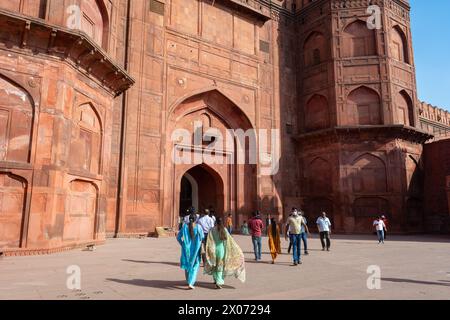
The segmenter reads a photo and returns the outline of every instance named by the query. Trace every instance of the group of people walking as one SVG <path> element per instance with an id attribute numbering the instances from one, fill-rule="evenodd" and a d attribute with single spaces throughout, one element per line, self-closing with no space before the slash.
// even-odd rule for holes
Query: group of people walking
<path id="1" fill-rule="evenodd" d="M 217 218 L 206 209 L 201 215 L 195 214 L 192 209 L 180 229 L 177 239 L 181 246 L 181 267 L 185 272 L 186 281 L 189 289 L 195 289 L 195 285 L 201 262 L 203 262 L 204 269 L 204 273 L 212 276 L 217 289 L 221 289 L 227 276 L 234 276 L 245 283 L 245 262 L 244 255 L 241 249 L 234 240 L 225 226 L 222 218 Z"/>
<path id="2" fill-rule="evenodd" d="M 301 240 L 304 244 L 304 253 L 308 255 L 307 242 L 307 235 L 310 234 L 304 212 L 293 207 L 285 225 L 285 239 L 289 239 L 289 243 L 288 254 L 293 248 L 293 266 L 301 265 Z M 252 218 L 249 220 L 248 225 L 244 224 L 249 230 L 252 237 L 253 248 L 256 262 L 261 260 L 262 233 L 264 229 L 264 225 L 259 211 L 255 211 Z M 271 257 L 272 257 L 272 264 L 274 264 L 278 255 L 281 254 L 281 243 L 280 238 L 281 232 L 280 228 L 275 219 L 269 216 L 266 221 L 266 229 Z M 330 250 L 331 243 L 330 239 L 331 223 L 324 211 L 321 216 L 317 219 L 316 223 L 318 227 L 323 250 Z"/>
<path id="3" fill-rule="evenodd" d="M 195 213 L 195 208 L 190 208 L 180 225 L 180 229 L 177 239 L 181 246 L 181 268 L 184 270 L 189 289 L 194 289 L 199 269 L 203 261 L 204 273 L 212 276 L 216 288 L 221 289 L 227 276 L 234 276 L 245 283 L 245 263 L 244 254 L 231 235 L 233 231 L 233 221 L 230 213 L 223 222 L 221 217 L 216 218 L 213 211 L 206 209 L 200 215 Z M 259 211 L 255 211 L 251 219 L 243 224 L 241 228 L 241 234 L 251 234 L 254 254 L 256 262 L 262 260 L 262 238 L 264 230 L 268 237 L 268 243 L 273 265 L 281 251 L 281 230 L 275 219 L 268 216 L 265 227 Z M 289 240 L 288 254 L 292 248 L 293 266 L 301 265 L 301 243 L 303 242 L 304 254 L 308 256 L 308 238 L 310 234 L 306 218 L 303 211 L 293 207 L 284 227 L 285 240 Z M 322 251 L 330 251 L 331 245 L 331 221 L 323 211 L 316 221 L 322 247 Z M 373 223 L 378 236 L 379 243 L 384 243 L 387 230 L 387 220 L 384 216 L 380 216 Z"/>

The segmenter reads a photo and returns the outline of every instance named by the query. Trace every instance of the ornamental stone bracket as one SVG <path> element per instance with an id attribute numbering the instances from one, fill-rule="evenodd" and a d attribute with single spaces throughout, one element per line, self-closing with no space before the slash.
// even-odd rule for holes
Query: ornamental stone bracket
<path id="1" fill-rule="evenodd" d="M 26 53 L 36 55 L 41 55 L 51 58 L 55 58 L 68 63 L 85 75 L 97 83 L 111 94 L 115 96 L 119 95 L 131 87 L 136 82 L 129 74 L 116 63 L 109 58 L 105 51 L 96 44 L 83 32 L 78 30 L 74 30 L 55 25 L 51 25 L 46 21 L 3 10 L 0 10 L 0 46 L 6 47 L 9 51 L 14 50 L 20 53 Z"/>
<path id="2" fill-rule="evenodd" d="M 426 132 L 413 127 L 402 125 L 367 125 L 365 126 L 341 126 L 297 135 L 293 136 L 293 139 L 300 144 L 313 144 L 323 140 L 336 142 L 369 140 L 376 141 L 383 141 L 394 138 L 409 141 L 414 143 L 423 144 L 434 137 L 434 136 Z"/>
<path id="3" fill-rule="evenodd" d="M 263 1 L 255 0 L 215 0 L 216 3 L 220 3 L 233 9 L 245 13 L 257 16 L 260 20 L 266 21 L 271 18 L 271 13 L 270 8 L 267 4 L 263 4 Z"/>

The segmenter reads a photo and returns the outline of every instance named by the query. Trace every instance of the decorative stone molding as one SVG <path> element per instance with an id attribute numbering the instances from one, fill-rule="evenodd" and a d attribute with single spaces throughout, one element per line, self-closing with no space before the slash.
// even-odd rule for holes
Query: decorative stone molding
<path id="1" fill-rule="evenodd" d="M 255 15 L 263 20 L 267 20 L 271 19 L 279 22 L 281 16 L 285 17 L 289 19 L 294 19 L 299 21 L 304 18 L 307 13 L 314 9 L 325 5 L 333 10 L 362 8 L 366 9 L 369 5 L 377 5 L 383 8 L 388 8 L 397 15 L 405 19 L 409 19 L 410 6 L 408 1 L 404 0 L 316 0 L 309 3 L 302 7 L 299 7 L 294 10 L 283 6 L 279 3 L 268 0 L 216 0 L 216 2 L 229 6 L 236 10 Z"/>
<path id="2" fill-rule="evenodd" d="M 369 125 L 367 126 L 340 126 L 336 127 L 299 135 L 293 137 L 299 144 L 306 145 L 321 143 L 324 141 L 331 142 L 342 142 L 361 141 L 361 135 L 370 137 L 370 141 L 384 141 L 390 139 L 400 139 L 413 142 L 418 144 L 422 144 L 434 137 L 432 135 L 416 128 L 400 125 Z"/>
<path id="3" fill-rule="evenodd" d="M 77 30 L 73 30 L 53 25 L 49 25 L 46 21 L 3 10 L 0 10 L 0 46 L 7 47 L 9 51 L 15 50 L 21 53 L 44 55 L 50 58 L 55 58 L 67 62 L 82 73 L 92 79 L 109 92 L 115 96 L 119 95 L 133 85 L 135 81 L 126 71 L 108 57 L 104 50 L 100 47 L 83 32 Z"/>
<path id="4" fill-rule="evenodd" d="M 256 15 L 260 19 L 265 20 L 269 20 L 271 17 L 270 7 L 269 7 L 258 0 L 216 0 L 217 3 L 221 3 L 238 11 L 241 11 L 248 14 Z"/>
<path id="5" fill-rule="evenodd" d="M 60 247 L 54 248 L 31 248 L 17 249 L 19 248 L 11 249 L 0 249 L 0 256 L 10 257 L 15 256 L 25 256 L 44 255 L 48 255 L 52 254 L 59 253 L 71 250 L 84 248 L 90 245 L 102 245 L 106 243 L 106 240 L 93 240 L 85 243 L 75 244 L 71 244 Z"/>

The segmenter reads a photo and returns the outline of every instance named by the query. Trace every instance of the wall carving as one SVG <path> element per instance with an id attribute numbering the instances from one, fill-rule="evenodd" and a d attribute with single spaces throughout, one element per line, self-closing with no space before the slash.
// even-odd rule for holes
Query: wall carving
<path id="1" fill-rule="evenodd" d="M 319 95 L 313 95 L 308 101 L 305 108 L 305 125 L 306 131 L 311 131 L 323 129 L 330 127 L 330 117 L 329 113 L 330 113 L 327 99 L 323 96 Z"/>
<path id="2" fill-rule="evenodd" d="M 80 180 L 75 180 L 69 183 L 67 201 L 64 225 L 63 240 L 67 242 L 79 242 L 93 240 L 95 237 L 95 227 L 97 212 L 97 189 L 95 185 L 89 182 Z"/>
<path id="3" fill-rule="evenodd" d="M 350 58 L 351 57 L 359 57 L 377 55 L 376 44 L 376 40 L 375 31 L 367 28 L 367 23 L 361 20 L 356 20 L 345 27 L 343 34 L 343 38 L 342 57 Z"/>
<path id="4" fill-rule="evenodd" d="M 78 171 L 84 171 L 93 174 L 100 174 L 101 172 L 102 135 L 102 127 L 100 118 L 97 113 L 92 104 L 88 103 L 79 106 L 75 109 L 74 118 L 74 122 L 72 130 L 71 144 L 69 161 L 70 167 Z"/>
<path id="5" fill-rule="evenodd" d="M 20 87 L 0 75 L 0 161 L 7 161 L 22 162 L 26 163 L 30 161 L 31 141 L 34 116 L 34 108 L 33 103 L 28 93 Z"/>
<path id="6" fill-rule="evenodd" d="M 352 173 L 351 175 L 352 179 L 353 191 L 356 193 L 372 193 L 387 192 L 387 175 L 386 166 L 383 160 L 373 155 L 369 154 L 364 154 L 354 161 L 352 165 Z"/>
<path id="7" fill-rule="evenodd" d="M 13 174 L 0 172 L 0 248 L 19 248 L 21 241 L 22 229 L 24 213 L 26 190 L 27 185 L 24 179 Z"/>
<path id="8" fill-rule="evenodd" d="M 343 121 L 347 125 L 377 125 L 382 124 L 382 113 L 380 99 L 378 93 L 371 89 L 365 86 L 363 86 L 354 90 L 349 94 L 347 98 L 346 111 L 346 120 Z"/>
<path id="9" fill-rule="evenodd" d="M 317 194 L 330 194 L 332 191 L 332 168 L 330 163 L 326 160 L 322 158 L 316 158 L 307 166 L 309 173 L 308 172 L 309 178 L 309 189 L 310 193 Z"/>

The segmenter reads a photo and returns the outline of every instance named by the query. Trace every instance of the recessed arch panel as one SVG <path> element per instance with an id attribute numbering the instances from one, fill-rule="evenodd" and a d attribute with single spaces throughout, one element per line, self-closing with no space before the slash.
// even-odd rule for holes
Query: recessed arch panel
<path id="1" fill-rule="evenodd" d="M 320 95 L 315 95 L 309 99 L 306 105 L 305 112 L 305 128 L 307 132 L 312 131 L 329 128 L 330 124 L 330 119 L 328 101 L 324 96 Z"/>
<path id="2" fill-rule="evenodd" d="M 98 209 L 98 189 L 96 185 L 91 182 L 82 180 L 74 180 L 70 182 L 68 190 L 68 196 L 66 205 L 65 220 L 64 225 L 63 240 L 67 242 L 80 242 L 94 240 L 96 236 L 95 227 Z"/>
<path id="3" fill-rule="evenodd" d="M 13 174 L 0 172 L 0 248 L 19 248 L 21 244 L 21 236 L 23 224 L 26 193 L 27 185 L 26 181 L 22 178 Z"/>
<path id="4" fill-rule="evenodd" d="M 397 117 L 397 121 L 395 121 L 399 124 L 403 124 L 409 126 L 414 126 L 414 113 L 413 104 L 410 97 L 406 91 L 402 90 L 396 94 L 395 103 L 396 101 Z"/>
<path id="5" fill-rule="evenodd" d="M 31 144 L 34 119 L 34 104 L 28 92 L 7 78 L 0 75 L 0 161 L 9 161 L 26 163 L 30 162 Z"/>
<path id="6" fill-rule="evenodd" d="M 366 193 L 387 192 L 387 175 L 385 162 L 380 158 L 371 154 L 367 153 L 362 155 L 355 160 L 352 165 L 352 179 L 353 191 L 356 193 Z"/>
<path id="7" fill-rule="evenodd" d="M 361 86 L 350 93 L 347 98 L 346 112 L 347 116 L 344 120 L 344 124 L 351 125 L 378 125 L 382 124 L 382 120 L 381 103 L 380 98 L 378 93 L 372 89 L 365 86 Z"/>
<path id="8" fill-rule="evenodd" d="M 304 43 L 303 49 L 304 59 L 304 66 L 310 66 L 317 65 L 327 60 L 328 59 L 327 42 L 325 36 L 320 32 L 314 31 L 307 37 Z"/>
<path id="9" fill-rule="evenodd" d="M 308 167 L 310 179 L 309 180 L 309 189 L 311 193 L 318 194 L 328 194 L 332 192 L 332 168 L 330 163 L 326 160 L 320 157 L 313 159 Z"/>
<path id="10" fill-rule="evenodd" d="M 408 42 L 406 37 L 402 29 L 397 25 L 392 28 L 391 33 L 391 42 L 390 44 L 391 56 L 395 59 L 399 61 L 404 62 L 409 64 Z"/>
<path id="11" fill-rule="evenodd" d="M 71 144 L 70 155 L 70 163 L 71 168 L 95 174 L 101 173 L 102 147 L 103 130 L 101 118 L 94 107 L 91 103 L 86 103 L 77 107 L 74 113 Z"/>
<path id="12" fill-rule="evenodd" d="M 375 31 L 368 28 L 367 23 L 361 20 L 356 20 L 345 27 L 343 34 L 343 57 L 359 57 L 377 55 L 376 44 L 376 38 Z"/>

